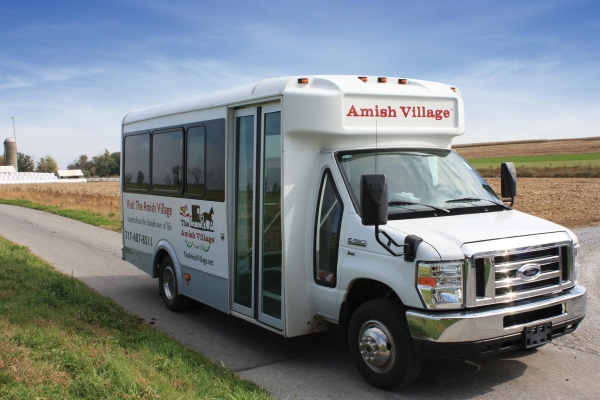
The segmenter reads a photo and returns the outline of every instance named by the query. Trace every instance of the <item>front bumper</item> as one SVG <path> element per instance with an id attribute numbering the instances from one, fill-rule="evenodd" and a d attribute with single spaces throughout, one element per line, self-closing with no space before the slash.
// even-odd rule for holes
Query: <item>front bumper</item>
<path id="1" fill-rule="evenodd" d="M 571 289 L 558 294 L 522 301 L 512 305 L 499 305 L 477 309 L 443 312 L 408 310 L 406 316 L 413 341 L 423 355 L 435 357 L 471 357 L 524 347 L 524 327 L 552 321 L 552 338 L 574 331 L 586 314 L 586 289 L 578 285 Z"/>

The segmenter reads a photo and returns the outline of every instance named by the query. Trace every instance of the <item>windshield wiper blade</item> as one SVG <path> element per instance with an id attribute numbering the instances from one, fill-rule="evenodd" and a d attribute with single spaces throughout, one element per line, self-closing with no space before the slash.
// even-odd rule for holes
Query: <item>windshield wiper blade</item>
<path id="1" fill-rule="evenodd" d="M 466 197 L 464 198 L 460 198 L 448 200 L 447 199 L 446 203 L 464 202 L 481 201 L 486 201 L 488 202 L 510 210 L 511 208 L 505 205 L 488 199 L 484 199 L 472 197 Z"/>
<path id="2" fill-rule="evenodd" d="M 392 201 L 388 202 L 388 204 L 393 206 L 398 205 L 419 205 L 429 207 L 436 210 L 445 212 L 450 214 L 450 210 L 445 209 L 430 205 L 421 203 L 404 201 Z"/>

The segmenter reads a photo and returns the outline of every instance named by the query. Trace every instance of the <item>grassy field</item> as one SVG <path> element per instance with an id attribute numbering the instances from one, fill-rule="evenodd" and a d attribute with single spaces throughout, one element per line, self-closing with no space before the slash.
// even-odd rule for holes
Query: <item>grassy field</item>
<path id="1" fill-rule="evenodd" d="M 517 169 L 517 176 L 524 177 L 549 178 L 600 178 L 600 138 L 593 138 L 562 140 L 549 140 L 522 142 L 510 142 L 490 144 L 470 145 L 456 145 L 452 147 L 472 164 L 485 178 L 500 177 L 500 163 L 505 162 L 514 162 Z"/>
<path id="2" fill-rule="evenodd" d="M 6 199 L 0 198 L 0 204 L 5 204 L 19 206 L 44 211 L 76 220 L 96 226 L 119 232 L 121 231 L 121 227 L 120 216 L 118 219 L 114 217 L 121 214 L 112 213 L 111 217 L 81 209 L 63 208 L 59 206 L 53 206 L 34 202 L 27 199 Z"/>
<path id="3" fill-rule="evenodd" d="M 589 154 L 562 154 L 539 156 L 518 156 L 475 158 L 468 159 L 469 163 L 473 165 L 476 169 L 487 168 L 496 168 L 503 162 L 514 162 L 516 167 L 525 168 L 541 168 L 564 167 L 596 167 L 600 166 L 600 153 L 593 153 Z"/>
<path id="4" fill-rule="evenodd" d="M 86 223 L 116 231 L 121 231 L 121 220 L 119 182 L 92 182 L 87 183 L 12 185 L 0 185 L 0 203 L 15 205 L 36 209 L 79 220 Z"/>
<path id="5" fill-rule="evenodd" d="M 267 392 L 253 384 L 238 378 L 224 368 L 215 365 L 200 355 L 186 349 L 172 339 L 145 324 L 137 318 L 127 314 L 111 300 L 96 294 L 79 281 L 57 272 L 44 262 L 31 254 L 27 248 L 15 245 L 0 237 L 0 399 L 79 399 L 83 398 L 146 399 L 269 399 Z"/>

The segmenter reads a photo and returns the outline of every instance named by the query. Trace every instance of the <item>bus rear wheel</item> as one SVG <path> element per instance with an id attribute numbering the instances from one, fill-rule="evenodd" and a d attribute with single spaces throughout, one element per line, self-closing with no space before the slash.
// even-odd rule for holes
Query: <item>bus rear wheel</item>
<path id="1" fill-rule="evenodd" d="M 177 275 L 172 261 L 170 257 L 166 255 L 160 263 L 159 272 L 159 291 L 167 308 L 173 311 L 181 311 L 187 309 L 191 303 L 191 299 L 179 293 L 177 281 Z"/>
<path id="2" fill-rule="evenodd" d="M 357 368 L 365 380 L 372 385 L 381 389 L 388 390 L 407 386 L 418 378 L 423 364 L 423 358 L 413 344 L 401 304 L 396 301 L 388 299 L 378 299 L 363 304 L 355 311 L 351 319 L 349 329 L 349 343 L 351 355 Z"/>

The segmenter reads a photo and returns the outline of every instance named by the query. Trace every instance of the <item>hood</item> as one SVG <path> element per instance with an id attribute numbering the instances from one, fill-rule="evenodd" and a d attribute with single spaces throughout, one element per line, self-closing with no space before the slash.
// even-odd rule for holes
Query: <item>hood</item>
<path id="1" fill-rule="evenodd" d="M 449 245 L 454 249 L 459 248 L 466 243 L 485 241 L 497 239 L 525 236 L 556 232 L 570 232 L 564 227 L 543 219 L 517 211 L 505 211 L 432 218 L 388 221 L 387 227 L 397 230 L 405 234 L 413 234 L 421 237 L 440 252 Z"/>

